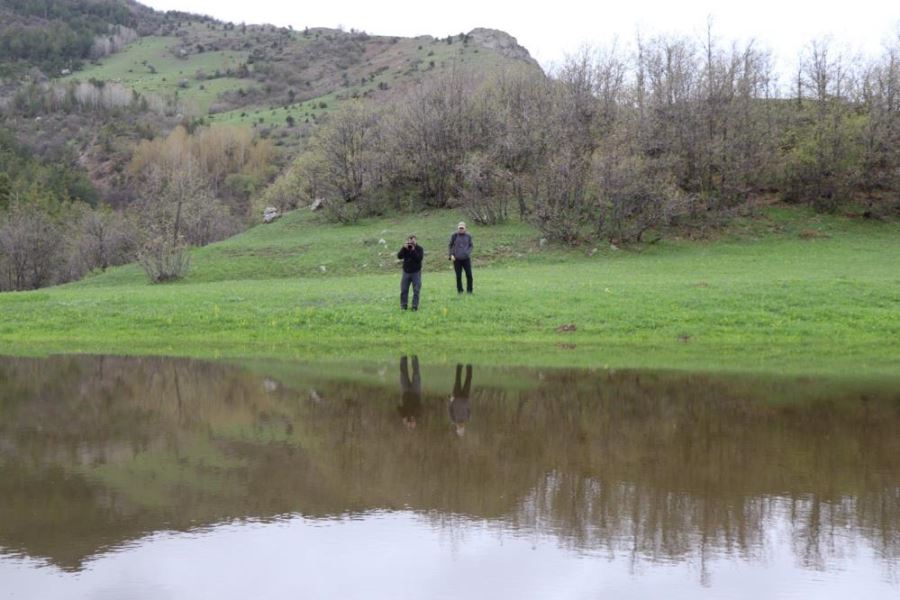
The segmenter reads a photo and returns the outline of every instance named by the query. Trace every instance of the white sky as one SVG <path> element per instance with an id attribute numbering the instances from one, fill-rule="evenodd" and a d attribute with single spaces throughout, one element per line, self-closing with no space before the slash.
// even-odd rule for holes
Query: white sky
<path id="1" fill-rule="evenodd" d="M 896 0 L 859 0 L 835 3 L 842 8 L 833 8 L 828 1 L 761 0 L 737 2 L 698 0 L 655 0 L 603 2 L 596 0 L 555 0 L 543 3 L 505 0 L 456 0 L 435 3 L 407 0 L 310 0 L 294 3 L 281 0 L 142 0 L 146 4 L 160 10 L 180 10 L 209 15 L 224 21 L 273 24 L 279 26 L 342 27 L 363 30 L 371 34 L 409 36 L 428 34 L 440 37 L 482 27 L 501 29 L 516 37 L 546 69 L 585 44 L 604 45 L 618 37 L 621 42 L 630 42 L 639 28 L 645 37 L 656 33 L 673 33 L 704 36 L 707 18 L 712 17 L 716 36 L 724 42 L 754 40 L 773 51 L 781 68 L 796 64 L 798 53 L 810 40 L 827 34 L 850 50 L 874 54 L 879 53 L 885 41 L 900 36 L 900 3 Z"/>

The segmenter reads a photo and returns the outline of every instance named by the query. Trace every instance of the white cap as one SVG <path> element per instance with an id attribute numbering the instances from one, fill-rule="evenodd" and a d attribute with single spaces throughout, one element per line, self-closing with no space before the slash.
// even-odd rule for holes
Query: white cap
<path id="1" fill-rule="evenodd" d="M 466 226 L 465 222 L 462 222 L 462 221 L 458 223 L 458 228 L 465 228 Z"/>

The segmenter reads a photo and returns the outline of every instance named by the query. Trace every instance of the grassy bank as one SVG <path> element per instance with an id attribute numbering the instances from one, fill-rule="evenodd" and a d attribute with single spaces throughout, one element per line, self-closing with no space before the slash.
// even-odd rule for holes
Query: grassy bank
<path id="1" fill-rule="evenodd" d="M 0 354 L 67 352 L 142 353 L 206 356 L 381 358 L 407 351 L 439 363 L 467 360 L 505 364 L 558 365 L 880 375 L 900 372 L 900 227 L 776 208 L 759 218 L 739 222 L 712 242 L 666 241 L 639 249 L 585 248 L 570 250 L 540 244 L 538 232 L 518 222 L 495 228 L 476 228 L 476 295 L 457 298 L 452 271 L 444 256 L 446 240 L 459 215 L 440 213 L 374 220 L 351 226 L 328 225 L 304 211 L 195 252 L 191 276 L 177 284 L 150 286 L 135 266 L 122 267 L 69 286 L 0 296 Z M 413 230 L 428 251 L 421 312 L 405 314 L 398 309 L 399 272 L 393 257 L 405 236 Z"/>

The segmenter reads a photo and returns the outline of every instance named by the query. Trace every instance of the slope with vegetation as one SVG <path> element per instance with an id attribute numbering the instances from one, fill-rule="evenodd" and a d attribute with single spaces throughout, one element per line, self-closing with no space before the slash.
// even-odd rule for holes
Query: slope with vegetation
<path id="1" fill-rule="evenodd" d="M 341 106 L 362 100 L 390 104 L 421 82 L 463 65 L 486 74 L 519 62 L 539 71 L 526 52 L 502 32 L 480 31 L 472 39 L 464 33 L 442 39 L 371 36 L 363 32 L 222 23 L 209 18 L 177 12 L 159 13 L 135 3 L 113 0 L 49 2 L 38 0 L 0 2 L 0 48 L 0 133 L 16 145 L 16 154 L 45 170 L 70 174 L 64 185 L 44 186 L 44 179 L 30 179 L 8 159 L 0 164 L 5 202 L 0 213 L 0 290 L 40 287 L 68 281 L 89 271 L 140 259 L 158 272 L 162 263 L 176 264 L 186 245 L 200 245 L 229 236 L 255 218 L 250 202 L 306 143 L 307 136 Z M 40 248 L 31 232 L 52 231 L 59 243 Z M 158 280 L 174 275 L 159 272 Z"/>
<path id="2" fill-rule="evenodd" d="M 77 285 L 35 293 L 3 295 L 0 343 L 20 351 L 74 350 L 268 355 L 288 352 L 372 355 L 403 348 L 441 357 L 452 347 L 511 361 L 651 366 L 886 372 L 897 368 L 897 224 L 900 196 L 900 49 L 895 42 L 867 61 L 850 61 L 825 42 L 810 43 L 791 88 L 780 85 L 770 54 L 756 47 L 667 36 L 638 40 L 629 51 L 614 48 L 573 57 L 547 76 L 507 34 L 483 29 L 439 39 L 381 37 L 359 32 L 226 23 L 182 13 L 158 13 L 129 2 L 22 2 L 0 3 L 4 15 L 35 28 L 70 27 L 79 41 L 75 49 L 38 41 L 46 59 L 32 52 L 5 55 L 0 91 L 0 188 L 0 290 L 38 288 L 101 272 Z M 433 307 L 412 318 L 396 311 L 395 245 L 413 229 L 431 251 L 428 281 L 443 279 L 446 292 L 426 291 Z M 460 217 L 479 227 L 477 301 L 455 298 L 441 255 L 444 235 Z M 243 229 L 268 205 L 286 212 L 317 200 L 325 204 L 321 216 L 295 212 L 273 225 L 206 247 Z M 758 212 L 774 197 L 793 206 Z M 4 20 L 0 40 L 17 39 Z"/>

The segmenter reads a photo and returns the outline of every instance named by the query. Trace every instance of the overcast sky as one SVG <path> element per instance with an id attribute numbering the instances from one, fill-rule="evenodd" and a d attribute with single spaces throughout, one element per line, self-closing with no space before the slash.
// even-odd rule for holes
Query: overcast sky
<path id="1" fill-rule="evenodd" d="M 858 0 L 840 3 L 843 8 L 829 8 L 824 1 L 755 0 L 738 3 L 702 0 L 648 0 L 611 2 L 575 0 L 554 0 L 542 3 L 504 0 L 457 0 L 440 4 L 408 0 L 317 0 L 289 3 L 279 0 L 256 0 L 236 2 L 217 0 L 141 0 L 146 4 L 161 10 L 175 9 L 204 14 L 226 21 L 270 24 L 300 28 L 307 26 L 355 28 L 371 34 L 409 36 L 428 34 L 440 37 L 482 27 L 501 29 L 516 37 L 546 69 L 585 44 L 602 45 L 616 39 L 631 41 L 639 28 L 644 36 L 659 32 L 703 36 L 708 16 L 712 17 L 717 37 L 724 41 L 755 39 L 773 51 L 782 67 L 795 64 L 802 46 L 818 36 L 828 35 L 851 50 L 874 54 L 878 53 L 887 39 L 896 39 L 900 30 L 900 3 L 896 0 Z"/>

